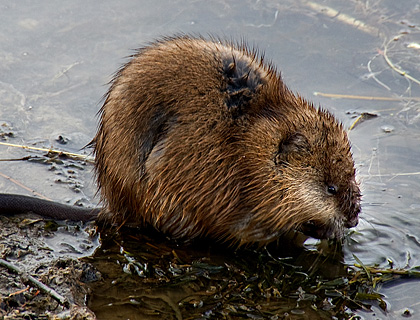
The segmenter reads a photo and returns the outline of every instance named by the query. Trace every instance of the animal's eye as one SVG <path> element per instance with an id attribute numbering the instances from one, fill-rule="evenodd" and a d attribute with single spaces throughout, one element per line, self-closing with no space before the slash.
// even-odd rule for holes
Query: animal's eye
<path id="1" fill-rule="evenodd" d="M 337 193 L 337 187 L 333 185 L 327 185 L 327 193 L 331 195 L 336 195 Z"/>

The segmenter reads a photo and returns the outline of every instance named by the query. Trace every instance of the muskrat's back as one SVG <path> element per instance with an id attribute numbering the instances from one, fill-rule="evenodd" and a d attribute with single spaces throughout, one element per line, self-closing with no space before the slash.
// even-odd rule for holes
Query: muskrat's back
<path id="1" fill-rule="evenodd" d="M 331 114 L 314 107 L 288 90 L 273 67 L 263 62 L 253 50 L 227 43 L 190 38 L 186 36 L 160 41 L 142 49 L 117 73 L 101 110 L 101 120 L 97 134 L 94 139 L 97 177 L 103 203 L 107 209 L 102 214 L 102 218 L 111 218 L 114 223 L 134 222 L 143 225 L 151 225 L 175 238 L 191 238 L 204 236 L 241 243 L 271 241 L 286 231 L 296 229 L 320 238 L 341 237 L 344 229 L 357 224 L 360 194 L 356 183 L 354 166 L 346 133 Z"/>

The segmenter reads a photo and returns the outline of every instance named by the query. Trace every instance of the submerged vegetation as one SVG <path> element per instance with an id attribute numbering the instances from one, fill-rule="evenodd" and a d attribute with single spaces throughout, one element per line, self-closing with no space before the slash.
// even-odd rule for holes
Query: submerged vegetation
<path id="1" fill-rule="evenodd" d="M 386 298 L 379 293 L 381 284 L 402 278 L 420 277 L 420 267 L 404 270 L 394 269 L 391 261 L 388 268 L 366 266 L 355 256 L 357 263 L 353 265 L 344 265 L 341 243 L 323 241 L 313 244 L 302 244 L 305 238 L 299 233 L 263 248 L 232 249 L 223 244 L 204 241 L 186 244 L 172 241 L 155 232 L 137 228 L 101 231 L 102 244 L 93 255 L 79 261 L 70 259 L 36 262 L 46 246 L 38 234 L 50 235 L 58 230 L 42 220 L 25 223 L 26 219 L 19 223 L 20 232 L 29 235 L 28 251 L 21 256 L 15 256 L 14 251 L 2 250 L 0 265 L 3 276 L 2 292 L 8 292 L 0 297 L 0 316 L 13 315 L 13 319 L 47 319 L 58 313 L 63 320 L 80 316 L 93 318 L 93 312 L 98 319 L 114 319 L 120 317 L 135 319 L 344 319 L 357 319 L 358 310 L 370 311 L 372 306 L 386 314 L 388 310 Z M 78 237 L 86 237 L 86 230 L 60 225 L 58 229 L 64 229 Z M 2 247 L 15 246 L 17 238 L 1 240 Z M 34 258 L 32 266 L 22 266 L 22 261 L 30 261 Z M 6 230 L 13 231 L 13 221 L 18 221 L 15 216 Z M 406 316 L 412 312 L 408 309 L 403 311 Z M 89 309 L 83 309 L 86 302 Z"/>
<path id="2" fill-rule="evenodd" d="M 91 262 L 101 273 L 104 280 L 90 284 L 92 292 L 88 305 L 99 318 L 106 318 L 106 314 L 133 316 L 140 313 L 149 318 L 182 319 L 316 319 L 321 318 L 354 319 L 354 310 L 370 310 L 373 303 L 387 313 L 387 304 L 383 297 L 377 290 L 379 284 L 394 280 L 400 277 L 419 277 L 420 272 L 415 269 L 409 270 L 380 269 L 365 266 L 359 261 L 357 265 L 347 266 L 342 263 L 341 245 L 336 242 L 318 244 L 318 248 L 307 248 L 299 246 L 293 239 L 286 241 L 286 249 L 279 250 L 285 243 L 276 244 L 263 248 L 233 250 L 215 244 L 202 241 L 188 245 L 179 245 L 166 239 L 155 240 L 159 235 L 145 235 L 143 231 L 133 236 L 133 230 L 123 230 L 116 234 L 104 236 L 102 246 L 93 257 L 86 258 L 85 262 Z"/>

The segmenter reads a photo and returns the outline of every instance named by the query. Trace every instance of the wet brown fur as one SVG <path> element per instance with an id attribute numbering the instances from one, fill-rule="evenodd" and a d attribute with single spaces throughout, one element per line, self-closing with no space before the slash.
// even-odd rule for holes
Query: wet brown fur
<path id="1" fill-rule="evenodd" d="M 101 110 L 101 120 L 97 134 L 92 142 L 95 148 L 97 180 L 105 210 L 101 213 L 101 219 L 109 219 L 118 224 L 129 222 L 151 225 L 175 238 L 192 238 L 206 236 L 241 244 L 256 242 L 265 243 L 274 240 L 285 231 L 298 229 L 320 238 L 341 237 L 345 228 L 356 225 L 359 211 L 360 192 L 355 180 L 355 171 L 347 135 L 343 128 L 329 112 L 314 107 L 286 87 L 274 67 L 264 62 L 256 52 L 243 45 L 183 36 L 156 42 L 138 51 L 126 65 L 116 74 Z M 334 194 L 328 193 L 328 186 L 336 187 Z"/>

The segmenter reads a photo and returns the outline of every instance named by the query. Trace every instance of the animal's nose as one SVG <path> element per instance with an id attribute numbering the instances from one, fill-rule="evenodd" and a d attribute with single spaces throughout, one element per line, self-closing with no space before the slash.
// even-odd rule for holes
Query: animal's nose
<path id="1" fill-rule="evenodd" d="M 348 228 L 351 228 L 357 226 L 359 220 L 358 215 L 356 215 L 348 219 L 345 226 Z"/>
<path id="2" fill-rule="evenodd" d="M 357 226 L 359 219 L 359 217 L 358 217 L 361 210 L 360 205 L 358 202 L 354 207 L 352 211 L 351 210 L 347 217 L 346 226 L 347 228 L 351 228 Z"/>

